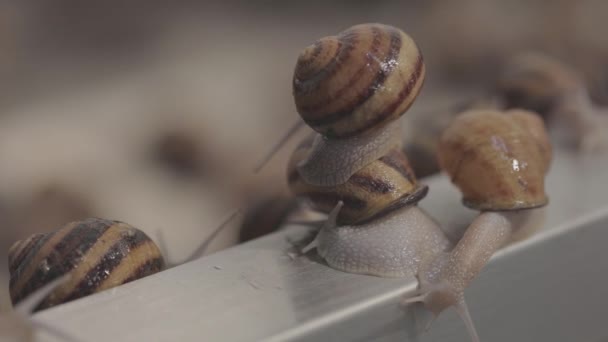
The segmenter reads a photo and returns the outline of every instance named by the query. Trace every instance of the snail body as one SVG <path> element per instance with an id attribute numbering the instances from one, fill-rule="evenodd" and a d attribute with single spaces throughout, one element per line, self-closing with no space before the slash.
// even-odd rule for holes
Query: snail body
<path id="1" fill-rule="evenodd" d="M 332 268 L 351 273 L 364 274 L 382 277 L 397 277 L 416 276 L 422 264 L 432 259 L 437 255 L 450 249 L 451 244 L 437 223 L 416 205 L 405 205 L 373 220 L 359 225 L 337 225 L 332 214 L 316 236 L 317 252 Z M 341 201 L 333 213 L 337 216 L 341 205 Z"/>
<path id="2" fill-rule="evenodd" d="M 58 287 L 38 305 L 35 310 L 43 309 L 132 281 L 160 271 L 165 263 L 160 251 L 153 241 L 141 231 L 123 222 L 93 218 L 70 223 L 57 231 L 46 234 L 36 234 L 24 240 L 16 242 L 9 251 L 10 293 L 13 304 L 17 304 L 39 288 L 56 278 L 66 274 L 70 275 L 70 280 Z"/>
<path id="3" fill-rule="evenodd" d="M 294 71 L 293 92 L 297 110 L 304 122 L 319 134 L 308 159 L 302 161 L 298 168 L 303 179 L 312 185 L 329 186 L 343 183 L 357 170 L 375 160 L 400 143 L 397 125 L 391 126 L 411 105 L 421 89 L 425 74 L 425 68 L 421 53 L 412 39 L 399 29 L 382 24 L 364 24 L 354 26 L 337 35 L 323 38 L 303 50 L 299 57 Z"/>

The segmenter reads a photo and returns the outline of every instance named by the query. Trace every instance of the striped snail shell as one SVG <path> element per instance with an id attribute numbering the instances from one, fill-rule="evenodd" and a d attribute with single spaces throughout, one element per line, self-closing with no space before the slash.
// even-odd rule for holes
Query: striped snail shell
<path id="1" fill-rule="evenodd" d="M 164 266 L 164 260 L 159 249 L 145 233 L 125 223 L 97 218 L 92 218 L 81 221 L 69 223 L 57 231 L 45 234 L 36 234 L 15 243 L 9 250 L 10 290 L 11 299 L 14 305 L 49 282 L 65 274 L 70 274 L 70 279 L 55 290 L 38 305 L 36 311 L 66 302 L 129 282 L 160 271 Z"/>
<path id="2" fill-rule="evenodd" d="M 335 36 L 322 38 L 303 50 L 299 56 L 295 69 L 293 80 L 293 93 L 297 109 L 302 118 L 311 128 L 330 139 L 350 137 L 373 131 L 398 118 L 410 107 L 422 86 L 425 74 L 425 67 L 421 53 L 415 43 L 407 34 L 395 27 L 379 24 L 360 24 L 352 27 Z"/>
<path id="3" fill-rule="evenodd" d="M 524 209 L 545 206 L 548 201 L 544 188 L 544 177 L 550 162 L 550 147 L 544 126 L 536 114 L 522 111 L 514 115 L 488 110 L 471 110 L 457 117 L 441 136 L 438 155 L 441 167 L 449 174 L 453 183 L 463 192 L 463 203 L 472 209 L 496 211 Z M 538 130 L 533 135 L 529 132 L 534 129 Z"/>
<path id="4" fill-rule="evenodd" d="M 291 190 L 295 195 L 308 198 L 319 211 L 329 213 L 341 200 L 344 204 L 337 218 L 338 225 L 348 225 L 365 223 L 403 206 L 415 204 L 427 194 L 428 186 L 418 184 L 414 174 L 405 155 L 397 149 L 393 149 L 380 158 L 357 171 L 343 184 L 327 187 L 312 185 L 303 180 L 295 167 L 301 159 L 306 157 L 311 148 L 311 140 L 307 139 L 294 151 L 288 167 L 288 183 Z"/>

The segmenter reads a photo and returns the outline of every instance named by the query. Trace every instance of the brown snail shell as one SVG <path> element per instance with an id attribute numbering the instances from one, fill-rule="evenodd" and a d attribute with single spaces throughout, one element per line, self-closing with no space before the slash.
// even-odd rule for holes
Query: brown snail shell
<path id="1" fill-rule="evenodd" d="M 517 56 L 510 61 L 502 73 L 497 83 L 497 93 L 504 103 L 504 108 L 524 108 L 538 113 L 545 118 L 557 107 L 566 93 L 573 91 L 581 86 L 581 79 L 576 72 L 561 62 L 545 55 L 528 53 Z"/>
<path id="2" fill-rule="evenodd" d="M 26 239 L 17 242 L 9 249 L 10 295 L 14 305 L 49 282 L 65 274 L 70 273 L 70 280 L 59 287 L 40 303 L 36 310 L 40 310 L 123 284 L 160 271 L 164 266 L 164 261 L 159 249 L 145 233 L 123 222 L 94 218 L 70 223 L 57 231 L 45 234 L 36 234 Z"/>
<path id="3" fill-rule="evenodd" d="M 395 27 L 378 24 L 360 24 L 352 27 L 335 36 L 322 38 L 302 51 L 296 64 L 293 81 L 293 92 L 297 110 L 305 122 L 316 131 L 329 138 L 345 138 L 372 131 L 400 117 L 410 106 L 419 92 L 424 81 L 425 67 L 421 53 L 415 43 L 407 34 Z"/>
<path id="4" fill-rule="evenodd" d="M 316 186 L 305 182 L 299 174 L 295 166 L 310 152 L 311 143 L 308 139 L 295 150 L 288 167 L 288 184 L 291 190 L 295 195 L 309 198 L 315 207 L 322 212 L 328 213 L 336 206 L 339 201 L 343 201 L 344 204 L 337 218 L 338 225 L 344 225 L 359 224 L 367 222 L 405 205 L 415 204 L 427 195 L 428 187 L 418 184 L 414 174 L 405 155 L 397 149 L 391 150 L 385 155 L 354 173 L 345 183 L 335 186 Z"/>
<path id="5" fill-rule="evenodd" d="M 444 132 L 440 140 L 439 151 L 439 160 L 442 167 L 450 176 L 453 183 L 463 192 L 463 203 L 473 209 L 495 211 L 525 209 L 547 205 L 548 199 L 544 190 L 544 179 L 550 157 L 545 154 L 549 151 L 539 142 L 539 137 L 546 138 L 546 132 L 543 127 L 541 132 L 536 133 L 536 138 L 522 122 L 534 122 L 534 114 L 522 112 L 516 115 L 506 115 L 498 111 L 484 110 L 472 110 L 459 115 Z"/>

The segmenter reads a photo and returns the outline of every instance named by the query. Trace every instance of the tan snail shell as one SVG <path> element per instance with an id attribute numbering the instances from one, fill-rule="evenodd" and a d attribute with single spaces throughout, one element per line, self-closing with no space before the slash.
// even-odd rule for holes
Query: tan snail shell
<path id="1" fill-rule="evenodd" d="M 16 242 L 9 251 L 10 291 L 12 303 L 16 304 L 41 287 L 60 276 L 69 273 L 71 278 L 51 293 L 35 310 L 40 310 L 123 284 L 160 271 L 164 266 L 164 260 L 159 249 L 145 233 L 123 222 L 94 218 L 81 221 L 69 223 L 57 231 L 45 234 L 36 234 L 24 240 Z"/>
<path id="2" fill-rule="evenodd" d="M 304 121 L 317 132 L 329 138 L 345 138 L 375 130 L 400 117 L 410 106 L 419 92 L 424 81 L 425 67 L 421 53 L 415 43 L 407 34 L 395 27 L 379 24 L 360 24 L 352 27 L 335 36 L 322 38 L 302 51 L 298 59 L 293 78 L 293 92 L 297 109 Z"/>
<path id="3" fill-rule="evenodd" d="M 463 203 L 472 209 L 499 211 L 532 208 L 546 205 L 548 200 L 544 190 L 544 177 L 550 163 L 550 147 L 545 129 L 535 114 L 522 111 L 511 116 L 497 111 L 485 110 L 472 110 L 459 115 L 444 132 L 440 140 L 439 151 L 439 160 L 442 167 L 450 176 L 454 184 L 459 187 L 463 195 Z M 531 135 L 530 130 L 539 130 Z"/>
<path id="4" fill-rule="evenodd" d="M 307 139 L 294 151 L 288 167 L 288 183 L 291 190 L 295 195 L 309 198 L 316 208 L 322 212 L 329 213 L 341 200 L 344 204 L 337 218 L 338 225 L 355 224 L 360 224 L 371 220 L 405 205 L 414 204 L 426 196 L 429 187 L 418 184 L 414 174 L 405 155 L 397 149 L 393 150 L 354 173 L 345 183 L 335 186 L 317 186 L 306 183 L 297 172 L 296 166 L 311 150 L 311 139 Z"/>

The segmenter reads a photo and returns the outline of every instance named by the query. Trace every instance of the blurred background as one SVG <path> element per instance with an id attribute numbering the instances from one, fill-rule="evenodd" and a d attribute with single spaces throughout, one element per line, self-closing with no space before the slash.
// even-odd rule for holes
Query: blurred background
<path id="1" fill-rule="evenodd" d="M 365 22 L 379 22 L 394 25 L 409 33 L 421 47 L 427 64 L 427 82 L 412 111 L 425 110 L 442 103 L 450 103 L 490 88 L 498 70 L 511 55 L 530 50 L 546 52 L 577 68 L 584 76 L 595 102 L 605 105 L 608 86 L 608 41 L 605 37 L 608 2 L 601 0 L 565 0 L 361 1 L 197 1 L 101 1 L 57 0 L 50 2 L 0 2 L 0 260 L 0 310 L 9 308 L 6 252 L 12 243 L 33 233 L 54 230 L 71 221 L 93 216 L 125 221 L 148 233 L 154 240 L 162 230 L 169 260 L 175 262 L 189 254 L 233 208 L 243 207 L 270 194 L 284 192 L 286 159 L 297 139 L 293 139 L 259 175 L 252 174 L 253 167 L 297 118 L 291 94 L 292 71 L 299 51 L 318 38 L 339 32 L 352 25 Z M 235 222 L 212 243 L 209 253 L 238 243 L 239 223 Z"/>

